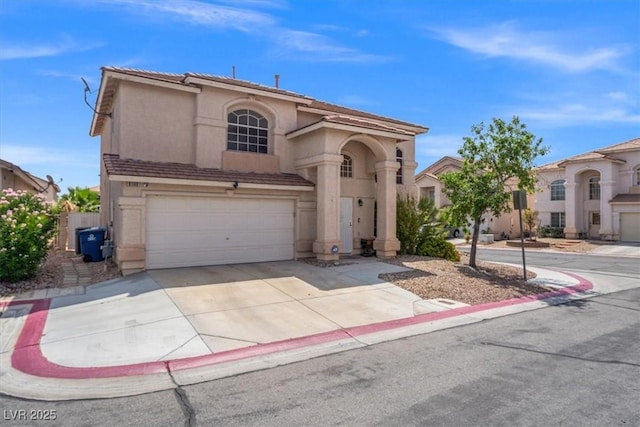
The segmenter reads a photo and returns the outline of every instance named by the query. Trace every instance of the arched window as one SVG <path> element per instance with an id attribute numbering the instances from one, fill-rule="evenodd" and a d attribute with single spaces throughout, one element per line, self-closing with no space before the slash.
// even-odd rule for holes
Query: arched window
<path id="1" fill-rule="evenodd" d="M 593 177 L 589 178 L 589 199 L 592 200 L 599 200 L 600 198 L 600 178 L 598 177 Z"/>
<path id="2" fill-rule="evenodd" d="M 341 177 L 353 178 L 353 160 L 350 156 L 346 155 L 343 155 L 343 161 L 341 165 L 340 174 Z"/>
<path id="3" fill-rule="evenodd" d="M 551 200 L 554 201 L 560 201 L 565 200 L 565 185 L 564 187 L 565 181 L 563 180 L 557 180 L 552 182 L 550 187 L 551 195 Z"/>
<path id="4" fill-rule="evenodd" d="M 403 153 L 398 147 L 396 150 L 396 159 L 399 164 L 400 167 L 397 171 L 396 176 L 396 183 L 399 184 L 403 184 L 403 171 L 402 167 L 403 163 Z"/>
<path id="5" fill-rule="evenodd" d="M 268 120 L 258 113 L 254 111 L 246 109 L 239 109 L 228 114 L 228 140 L 227 149 L 235 151 L 263 153 L 268 153 Z"/>

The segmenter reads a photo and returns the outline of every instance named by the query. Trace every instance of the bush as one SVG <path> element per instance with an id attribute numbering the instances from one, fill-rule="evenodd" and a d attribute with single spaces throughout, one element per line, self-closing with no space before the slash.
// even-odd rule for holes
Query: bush
<path id="1" fill-rule="evenodd" d="M 452 261 L 460 261 L 460 254 L 452 243 L 446 241 L 445 237 L 440 235 L 441 236 L 430 236 L 430 238 L 421 241 L 417 251 L 417 255 L 434 257 L 439 258 L 443 258 Z"/>
<path id="2" fill-rule="evenodd" d="M 31 194 L 26 192 L 9 189 L 3 190 L 0 200 L 0 279 L 12 283 L 32 277 L 36 274 L 42 262 L 46 257 L 50 239 L 54 236 L 56 220 L 53 210 L 44 200 L 44 196 Z"/>
<path id="3" fill-rule="evenodd" d="M 439 212 L 432 200 L 425 198 L 418 200 L 410 196 L 406 197 L 399 195 L 397 201 L 397 235 L 401 244 L 400 253 L 402 254 L 415 255 L 420 244 L 433 236 L 443 236 L 446 232 L 439 218 Z"/>
<path id="4" fill-rule="evenodd" d="M 564 229 L 561 227 L 543 226 L 539 228 L 538 232 L 538 236 L 540 237 L 563 238 L 564 238 Z"/>

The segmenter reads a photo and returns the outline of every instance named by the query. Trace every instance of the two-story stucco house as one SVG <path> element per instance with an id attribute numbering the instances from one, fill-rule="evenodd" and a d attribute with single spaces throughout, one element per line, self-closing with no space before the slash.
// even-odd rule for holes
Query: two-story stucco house
<path id="1" fill-rule="evenodd" d="M 543 224 L 563 228 L 566 238 L 586 237 L 605 240 L 640 241 L 640 137 L 628 141 L 545 165 L 537 168 L 538 186 L 542 192 L 536 194 L 535 207 Z"/>
<path id="2" fill-rule="evenodd" d="M 395 202 L 397 192 L 416 192 L 414 151 L 416 135 L 427 132 L 426 127 L 326 103 L 293 92 L 230 78 L 191 73 L 175 74 L 106 67 L 102 71 L 102 79 L 89 134 L 101 137 L 101 214 L 115 248 L 114 257 L 123 273 L 157 268 L 282 260 L 313 256 L 323 260 L 337 260 L 340 254 L 359 253 L 362 239 L 373 239 L 378 256 L 394 256 L 399 248 L 396 232 Z"/>

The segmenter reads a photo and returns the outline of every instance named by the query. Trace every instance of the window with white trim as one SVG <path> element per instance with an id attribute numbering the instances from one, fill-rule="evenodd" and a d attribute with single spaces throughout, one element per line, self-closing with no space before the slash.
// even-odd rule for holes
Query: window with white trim
<path id="1" fill-rule="evenodd" d="M 551 212 L 551 224 L 550 222 L 551 227 L 562 228 L 564 228 L 566 224 L 565 217 L 565 212 Z"/>
<path id="2" fill-rule="evenodd" d="M 402 167 L 403 165 L 403 153 L 398 147 L 396 150 L 396 159 L 399 164 L 400 168 L 397 170 L 396 177 L 396 183 L 399 184 L 403 184 L 403 171 Z"/>
<path id="3" fill-rule="evenodd" d="M 234 151 L 262 153 L 266 154 L 268 151 L 268 120 L 257 112 L 247 109 L 240 109 L 228 113 L 228 137 L 227 149 Z"/>
<path id="4" fill-rule="evenodd" d="M 551 183 L 550 189 L 551 197 L 551 201 L 561 201 L 565 200 L 565 185 L 564 187 L 565 181 L 563 180 L 556 180 Z"/>
<path id="5" fill-rule="evenodd" d="M 589 178 L 589 200 L 600 200 L 600 178 L 598 177 L 593 177 Z"/>
<path id="6" fill-rule="evenodd" d="M 634 172 L 634 180 L 633 185 L 636 186 L 640 186 L 640 166 L 637 166 Z"/>
<path id="7" fill-rule="evenodd" d="M 341 177 L 352 178 L 353 176 L 353 160 L 350 156 L 346 155 L 343 155 L 343 161 L 341 165 L 340 171 L 340 175 Z"/>

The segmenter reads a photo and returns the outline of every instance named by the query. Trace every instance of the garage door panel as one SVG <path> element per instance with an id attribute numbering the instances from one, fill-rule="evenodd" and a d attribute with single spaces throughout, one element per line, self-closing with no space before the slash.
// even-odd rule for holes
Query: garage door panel
<path id="1" fill-rule="evenodd" d="M 274 199 L 229 199 L 174 197 L 149 197 L 147 204 L 147 268 L 156 268 L 268 261 L 292 259 L 294 255 L 294 234 L 293 201 Z"/>
<path id="2" fill-rule="evenodd" d="M 634 212 L 625 212 L 620 214 L 620 240 L 630 242 L 640 242 L 640 213 Z"/>

